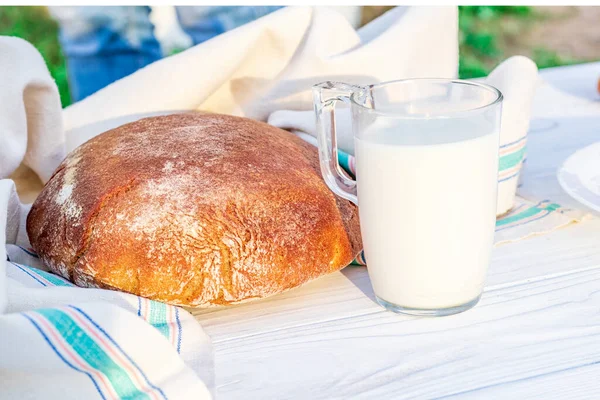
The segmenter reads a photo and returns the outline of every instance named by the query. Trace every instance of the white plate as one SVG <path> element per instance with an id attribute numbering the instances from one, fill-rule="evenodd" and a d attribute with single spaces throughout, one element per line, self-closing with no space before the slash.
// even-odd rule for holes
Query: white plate
<path id="1" fill-rule="evenodd" d="M 579 150 L 567 158 L 567 159 L 558 170 L 557 175 L 558 180 L 563 189 L 572 197 L 583 204 L 599 212 L 600 212 L 600 141 Z"/>

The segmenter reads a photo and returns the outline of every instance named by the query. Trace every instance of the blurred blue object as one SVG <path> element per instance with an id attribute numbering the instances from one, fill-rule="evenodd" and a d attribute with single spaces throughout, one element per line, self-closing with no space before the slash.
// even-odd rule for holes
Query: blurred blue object
<path id="1" fill-rule="evenodd" d="M 147 65 L 162 58 L 160 46 L 154 34 L 154 27 L 149 18 L 151 8 L 144 6 L 121 6 L 113 7 L 91 6 L 73 6 L 63 7 L 55 6 L 50 8 L 51 13 L 60 25 L 60 41 L 67 60 L 69 83 L 73 101 L 79 101 L 111 83 L 130 74 Z M 179 24 L 195 45 L 268 14 L 282 7 L 276 6 L 212 6 L 208 7 L 194 6 L 176 7 Z"/>

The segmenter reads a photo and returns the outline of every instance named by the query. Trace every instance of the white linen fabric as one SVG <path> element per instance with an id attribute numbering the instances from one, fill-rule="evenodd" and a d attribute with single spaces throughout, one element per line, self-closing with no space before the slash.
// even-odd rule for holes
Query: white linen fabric
<path id="1" fill-rule="evenodd" d="M 2 131 L 0 138 L 0 148 L 2 152 L 0 159 L 0 177 L 6 177 L 13 173 L 22 163 L 37 173 L 43 182 L 47 181 L 55 169 L 65 156 L 64 141 L 64 133 L 62 123 L 60 99 L 55 85 L 39 52 L 28 42 L 18 38 L 2 37 L 0 51 L 0 63 L 2 67 L 0 79 L 0 124 Z"/>
<path id="2" fill-rule="evenodd" d="M 308 110 L 312 108 L 311 85 L 326 80 L 335 80 L 358 84 L 367 84 L 402 78 L 433 76 L 451 78 L 456 76 L 458 64 L 458 17 L 456 7 L 397 7 L 358 30 L 354 30 L 342 15 L 328 8 L 288 7 L 180 53 L 150 65 L 67 108 L 64 113 L 66 130 L 70 130 L 102 120 L 126 115 L 162 111 L 195 109 L 249 117 L 265 121 L 272 112 L 278 110 Z"/>

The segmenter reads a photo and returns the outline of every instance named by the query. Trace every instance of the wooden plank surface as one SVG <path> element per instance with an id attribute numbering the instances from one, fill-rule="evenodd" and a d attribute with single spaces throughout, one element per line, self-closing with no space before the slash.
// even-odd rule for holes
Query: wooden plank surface
<path id="1" fill-rule="evenodd" d="M 497 247 L 494 251 L 486 288 L 480 304 L 468 312 L 444 318 L 420 318 L 398 315 L 384 311 L 375 304 L 366 269 L 359 267 L 350 267 L 283 294 L 255 303 L 222 309 L 193 311 L 214 342 L 217 392 L 220 399 L 275 398 L 321 399 L 338 398 L 430 398 L 443 397 L 467 399 L 492 398 L 600 398 L 600 241 L 600 219 L 592 219 L 548 234 Z M 600 119 L 578 115 L 574 117 L 566 109 L 562 115 L 553 114 L 552 118 L 564 120 L 561 129 L 542 129 L 530 135 L 528 161 L 523 192 L 529 195 L 570 203 L 554 179 L 556 168 L 575 149 L 600 139 Z M 547 116 L 540 116 L 537 127 L 547 127 Z M 581 124 L 570 122 L 569 118 L 588 118 Z M 548 104 L 548 108 L 560 109 L 560 104 Z M 555 101 L 549 97 L 535 101 Z M 561 77 L 554 68 L 552 75 Z M 567 135 L 570 126 L 574 131 Z"/>
<path id="2" fill-rule="evenodd" d="M 428 398 L 460 394 L 478 394 L 482 398 L 501 393 L 518 394 L 498 386 L 519 386 L 524 380 L 540 388 L 554 382 L 571 386 L 569 380 L 579 377 L 572 374 L 575 369 L 597 371 L 597 363 L 600 358 L 600 316 L 598 311 L 600 271 L 594 269 L 493 289 L 488 289 L 480 304 L 470 312 L 446 318 L 422 319 L 399 316 L 381 311 L 294 325 L 284 329 L 268 330 L 220 341 L 216 345 L 217 352 L 226 363 L 217 362 L 217 374 L 227 375 L 227 380 L 219 380 L 218 392 L 225 398 L 341 398 L 355 396 L 366 398 Z M 588 390 L 600 389 L 600 380 L 589 379 Z M 526 389 L 535 392 L 529 384 Z"/>

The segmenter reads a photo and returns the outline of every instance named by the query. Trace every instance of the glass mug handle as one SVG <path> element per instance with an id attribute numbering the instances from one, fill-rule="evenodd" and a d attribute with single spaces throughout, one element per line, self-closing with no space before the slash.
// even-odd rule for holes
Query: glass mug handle
<path id="1" fill-rule="evenodd" d="M 316 116 L 317 138 L 321 173 L 329 189 L 337 195 L 358 205 L 356 181 L 352 179 L 343 173 L 338 161 L 338 153 L 335 120 L 335 107 L 338 102 L 350 103 L 350 96 L 355 92 L 363 90 L 361 87 L 343 83 L 327 81 L 313 86 L 313 100 Z"/>

